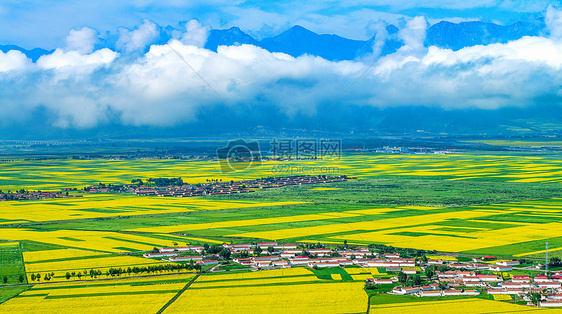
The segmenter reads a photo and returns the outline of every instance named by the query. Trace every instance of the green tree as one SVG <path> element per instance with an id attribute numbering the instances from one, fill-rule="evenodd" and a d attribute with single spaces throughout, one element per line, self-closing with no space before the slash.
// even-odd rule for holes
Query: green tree
<path id="1" fill-rule="evenodd" d="M 273 246 L 269 246 L 267 249 L 267 251 L 271 254 L 273 254 L 274 250 L 275 250 Z"/>
<path id="2" fill-rule="evenodd" d="M 8 278 L 5 274 L 5 276 L 3 276 L 3 283 L 6 284 L 8 280 Z"/>
<path id="3" fill-rule="evenodd" d="M 424 272 L 428 279 L 431 280 L 435 274 L 434 266 L 433 265 L 431 266 L 426 267 L 425 271 Z"/>
<path id="4" fill-rule="evenodd" d="M 415 286 L 419 286 L 421 283 L 421 277 L 418 275 L 413 275 L 412 278 L 412 284 Z"/>
<path id="5" fill-rule="evenodd" d="M 536 292 L 532 292 L 534 293 L 529 293 L 528 296 L 531 301 L 534 305 L 538 306 L 541 300 L 541 294 Z"/>
<path id="6" fill-rule="evenodd" d="M 224 249 L 220 251 L 219 255 L 223 260 L 227 260 L 229 259 L 231 254 L 230 250 L 229 250 L 225 248 Z"/>
<path id="7" fill-rule="evenodd" d="M 19 282 L 22 283 L 23 283 L 24 279 L 23 275 L 21 274 L 20 273 L 18 280 L 19 278 Z"/>
<path id="8" fill-rule="evenodd" d="M 398 279 L 400 283 L 405 283 L 407 280 L 407 275 L 405 274 L 401 271 L 398 275 Z"/>
<path id="9" fill-rule="evenodd" d="M 68 272 L 66 272 L 65 276 L 67 280 L 69 280 L 71 276 L 72 275 Z"/>
<path id="10" fill-rule="evenodd" d="M 261 256 L 260 255 L 263 251 L 261 247 L 257 246 L 256 246 L 254 250 L 254 252 L 257 256 Z"/>
<path id="11" fill-rule="evenodd" d="M 34 280 L 35 282 L 36 276 L 35 274 L 31 274 L 31 276 L 30 276 L 33 282 Z"/>

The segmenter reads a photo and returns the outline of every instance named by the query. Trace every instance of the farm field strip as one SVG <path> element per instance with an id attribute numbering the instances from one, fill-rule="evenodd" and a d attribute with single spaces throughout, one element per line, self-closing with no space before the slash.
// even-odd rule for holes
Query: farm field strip
<path id="1" fill-rule="evenodd" d="M 337 219 L 348 217 L 354 217 L 368 215 L 383 215 L 388 212 L 402 210 L 402 208 L 398 207 L 396 208 L 379 208 L 363 210 L 358 210 L 339 212 L 329 212 L 320 214 L 316 214 L 292 216 L 269 218 L 263 218 L 233 221 L 220 222 L 197 224 L 192 224 L 168 226 L 130 229 L 125 231 L 146 232 L 167 232 L 169 233 L 183 231 L 188 231 L 225 228 L 249 226 L 266 225 L 290 222 L 298 222 Z"/>
<path id="2" fill-rule="evenodd" d="M 306 282 L 290 281 L 289 278 L 301 278 L 299 277 L 287 277 L 285 282 L 291 285 L 276 285 L 225 287 L 219 286 L 202 289 L 198 279 L 163 313 L 183 313 L 187 307 L 192 311 L 200 313 L 221 313 L 225 312 L 234 313 L 261 313 L 305 311 L 309 313 L 349 313 L 362 312 L 366 311 L 367 296 L 363 289 L 364 282 L 319 281 L 313 282 Z M 313 274 L 308 270 L 296 268 L 283 270 L 283 272 L 273 271 L 264 271 L 232 275 L 228 274 L 214 275 L 212 277 L 236 278 L 240 276 L 247 278 L 254 276 L 257 281 L 267 282 L 269 276 L 277 276 L 281 273 L 288 275 L 300 275 L 304 273 Z M 231 306 L 236 303 L 236 307 Z"/>
<path id="3" fill-rule="evenodd" d="M 203 198 L 183 198 L 143 197 L 122 194 L 114 195 L 91 194 L 78 198 L 50 199 L 38 201 L 25 201 L 3 202 L 0 207 L 0 219 L 9 220 L 2 224 L 25 222 L 38 222 L 94 218 L 102 218 L 122 216 L 149 215 L 179 213 L 203 210 L 215 210 L 237 208 L 262 207 L 300 204 L 304 202 L 264 202 L 217 200 L 211 200 Z M 26 210 L 21 210 L 23 205 Z M 12 219 L 17 216 L 17 220 Z"/>
<path id="4" fill-rule="evenodd" d="M 32 241 L 57 245 L 69 248 L 81 249 L 102 252 L 111 252 L 115 253 L 133 251 L 146 251 L 151 250 L 156 246 L 173 246 L 173 241 L 137 235 L 126 234 L 114 232 L 96 231 L 66 230 L 40 230 L 12 228 L 0 228 L 0 239 L 6 239 L 26 241 Z"/>
<path id="5" fill-rule="evenodd" d="M 377 297 L 373 297 L 370 302 L 376 302 L 369 307 L 373 313 L 385 311 L 386 312 L 398 311 L 401 313 L 449 313 L 453 312 L 460 313 L 474 314 L 479 313 L 523 313 L 535 311 L 548 311 L 548 309 L 540 308 L 536 308 L 496 301 L 473 298 L 446 300 L 440 300 L 400 303 L 382 304 L 376 304 Z"/>
<path id="6" fill-rule="evenodd" d="M 141 283 L 146 282 L 146 278 L 128 280 L 128 284 L 119 283 L 114 285 L 97 282 L 93 284 L 84 286 L 84 283 L 76 284 L 53 284 L 37 285 L 33 288 L 4 303 L 0 304 L 0 311 L 5 312 L 50 313 L 57 312 L 61 309 L 68 311 L 78 311 L 82 313 L 98 313 L 102 311 L 107 311 L 123 313 L 155 313 L 181 289 L 185 286 L 188 279 L 193 277 L 183 275 L 184 282 L 167 282 L 163 279 L 161 283 L 144 285 Z"/>
<path id="7" fill-rule="evenodd" d="M 103 270 L 113 267 L 145 266 L 163 264 L 166 262 L 139 257 L 125 256 L 109 256 L 104 258 L 86 259 L 72 260 L 56 262 L 51 262 L 26 264 L 27 271 L 35 273 L 40 272 L 60 272 L 89 270 L 93 268 Z M 60 273 L 61 278 L 64 274 Z M 24 254 L 24 260 L 25 258 L 25 252 Z"/>
<path id="8" fill-rule="evenodd" d="M 42 262 L 54 259 L 70 259 L 78 257 L 87 257 L 103 255 L 111 256 L 108 254 L 99 252 L 82 250 L 74 249 L 56 249 L 58 250 L 39 251 L 27 252 L 23 252 L 25 263 Z"/>

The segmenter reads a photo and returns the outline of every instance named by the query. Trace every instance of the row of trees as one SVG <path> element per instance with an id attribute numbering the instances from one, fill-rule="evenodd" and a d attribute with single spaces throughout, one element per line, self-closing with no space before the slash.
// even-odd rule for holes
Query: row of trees
<path id="1" fill-rule="evenodd" d="M 181 264 L 183 263 L 166 264 L 143 266 L 138 266 L 123 268 L 110 268 L 105 272 L 105 276 L 108 277 L 120 276 L 123 274 L 131 275 L 132 274 L 137 275 L 145 273 L 148 274 L 159 272 L 167 271 L 168 272 L 186 270 L 192 270 L 201 271 L 202 267 L 200 264 L 196 264 L 192 261 L 189 263 Z M 102 275 L 101 270 L 97 269 L 90 269 L 89 274 L 91 278 L 97 278 Z M 67 272 L 65 276 L 67 280 L 74 276 L 74 272 L 71 273 Z M 81 274 L 78 272 L 77 276 L 81 279 Z M 88 274 L 86 270 L 84 270 L 84 274 Z"/>
<path id="2" fill-rule="evenodd" d="M 157 186 L 180 186 L 184 183 L 181 177 L 177 177 L 179 178 L 149 178 L 148 181 L 149 184 Z"/>
<path id="3" fill-rule="evenodd" d="M 421 284 L 422 280 L 421 281 L 421 276 L 416 274 L 414 275 L 409 276 L 402 272 L 400 272 L 398 276 L 398 278 L 399 282 L 406 286 L 418 286 Z"/>
<path id="4" fill-rule="evenodd" d="M 36 281 L 34 280 L 40 281 L 42 276 L 40 275 L 42 274 L 39 273 L 35 274 L 31 274 L 30 277 L 32 281 Z M 44 275 L 43 278 L 46 281 L 50 281 L 54 276 L 55 274 L 56 273 L 52 272 Z M 23 283 L 23 280 L 22 281 Z"/>
<path id="5" fill-rule="evenodd" d="M 131 275 L 132 274 L 137 275 L 145 273 L 148 274 L 159 272 L 168 271 L 168 272 L 186 270 L 192 270 L 201 271 L 202 266 L 191 261 L 190 263 L 182 264 L 183 263 L 166 264 L 143 266 L 137 266 L 125 268 L 110 268 L 104 273 L 99 269 L 94 269 L 79 271 L 66 272 L 65 277 L 68 281 L 73 277 L 77 277 L 79 280 L 88 275 L 92 278 L 98 278 L 105 274 L 106 277 L 120 276 L 123 274 Z M 55 275 L 54 271 L 43 275 L 40 273 L 30 275 L 31 281 L 40 281 L 42 277 L 46 281 L 50 281 Z M 19 279 L 20 283 L 24 281 L 23 275 L 20 275 Z M 4 275 L 4 283 L 7 283 L 7 277 Z"/>
<path id="6" fill-rule="evenodd" d="M 4 275 L 2 279 L 3 284 L 7 284 L 8 282 L 8 276 Z M 22 283 L 23 283 L 24 279 L 24 275 L 22 274 L 20 274 L 18 278 L 19 282 Z"/>
<path id="7" fill-rule="evenodd" d="M 398 248 L 381 244 L 369 244 L 368 247 L 370 249 L 374 249 L 381 253 L 381 254 L 388 253 L 399 253 L 405 257 L 421 257 L 425 255 L 426 254 L 434 254 L 437 252 L 435 251 L 428 251 L 409 248 Z"/>

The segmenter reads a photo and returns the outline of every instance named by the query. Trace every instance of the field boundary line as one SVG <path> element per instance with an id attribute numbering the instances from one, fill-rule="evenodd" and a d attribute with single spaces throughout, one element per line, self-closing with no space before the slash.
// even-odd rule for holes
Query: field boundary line
<path id="1" fill-rule="evenodd" d="M 171 299 L 157 312 L 156 313 L 156 314 L 160 314 L 162 313 L 172 304 L 190 287 L 192 283 L 196 281 L 203 273 L 204 272 L 200 272 L 189 282 Z"/>
<path id="2" fill-rule="evenodd" d="M 19 242 L 19 251 L 22 263 L 23 270 L 23 274 L 26 285 L 27 284 L 29 283 L 27 277 L 27 273 L 26 266 L 23 254 L 23 247 L 21 242 Z"/>

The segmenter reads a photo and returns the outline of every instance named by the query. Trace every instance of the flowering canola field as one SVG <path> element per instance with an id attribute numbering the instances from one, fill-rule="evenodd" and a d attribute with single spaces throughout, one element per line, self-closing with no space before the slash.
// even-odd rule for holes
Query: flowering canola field
<path id="1" fill-rule="evenodd" d="M 101 218 L 123 216 L 150 215 L 180 213 L 204 210 L 215 210 L 235 208 L 242 208 L 298 204 L 303 202 L 274 202 L 268 203 L 247 201 L 213 200 L 197 197 L 186 198 L 158 197 L 142 197 L 124 194 L 110 195 L 90 194 L 83 197 L 58 199 L 48 199 L 35 201 L 3 202 L 0 206 L 0 225 L 27 222 L 37 222 L 76 219 Z"/>
<path id="2" fill-rule="evenodd" d="M 538 311 L 543 311 L 548 312 L 549 310 L 542 308 L 536 308 L 496 301 L 473 298 L 468 299 L 448 300 L 438 300 L 423 302 L 395 303 L 387 304 L 372 304 L 370 308 L 370 313 L 389 312 L 396 312 L 408 314 L 411 313 L 434 313 L 438 314 L 455 313 L 478 314 L 483 313 L 524 313 Z M 372 301 L 376 302 L 376 296 Z"/>
<path id="3" fill-rule="evenodd" d="M 295 312 L 318 313 L 357 313 L 366 311 L 367 296 L 363 288 L 364 282 L 346 282 L 317 279 L 309 270 L 296 268 L 279 271 L 265 271 L 255 272 L 242 274 L 224 274 L 200 277 L 168 308 L 163 313 L 185 313 L 186 309 L 195 313 L 284 313 Z M 311 281 L 301 282 L 302 275 L 308 273 Z M 243 284 L 237 285 L 238 280 L 250 280 L 252 285 Z M 271 283 L 271 279 L 279 276 L 281 274 L 288 277 L 282 278 L 277 278 L 275 283 Z M 212 277 L 212 281 L 207 280 Z"/>
<path id="4" fill-rule="evenodd" d="M 446 180 L 479 180 L 483 179 L 516 182 L 562 182 L 562 161 L 541 157 L 466 155 L 400 155 L 346 154 L 340 159 L 330 159 L 319 161 L 300 160 L 293 162 L 266 161 L 255 167 L 251 167 L 244 171 L 221 174 L 218 161 L 166 160 L 52 160 L 31 161 L 23 160 L 4 162 L 5 167 L 0 167 L 0 179 L 5 190 L 17 190 L 21 188 L 33 190 L 59 190 L 63 188 L 81 188 L 86 185 L 100 183 L 123 184 L 139 178 L 143 179 L 162 177 L 181 177 L 185 183 L 205 183 L 209 178 L 220 179 L 224 181 L 253 179 L 275 175 L 281 176 L 286 175 L 307 174 L 306 169 L 322 167 L 363 178 L 371 178 L 383 176 L 419 176 L 440 178 Z M 283 165 L 273 173 L 274 166 Z"/>
<path id="5" fill-rule="evenodd" d="M 146 278 L 91 282 L 87 284 L 82 283 L 64 284 L 47 284 L 37 285 L 4 303 L 0 304 L 0 312 L 9 313 L 57 313 L 64 312 L 95 313 L 155 313 L 163 306 L 187 284 L 194 275 L 183 275 L 181 282 L 171 281 L 165 276 L 154 277 L 150 279 L 158 284 L 150 283 Z"/>
<path id="6" fill-rule="evenodd" d="M 437 208 L 418 210 L 414 210 L 407 217 L 385 218 L 380 216 L 393 210 L 378 209 L 371 211 L 348 211 L 334 214 L 335 222 L 315 226 L 295 228 L 277 228 L 272 224 L 270 230 L 229 234 L 226 236 L 288 241 L 309 240 L 313 242 L 319 241 L 328 243 L 333 242 L 353 241 L 353 243 L 381 243 L 398 247 L 411 247 L 419 249 L 434 250 L 449 252 L 460 252 L 480 250 L 560 237 L 562 210 L 562 199 L 555 198 L 548 200 L 526 201 L 498 204 L 472 206 L 450 209 Z M 512 247 L 511 254 L 520 256 L 540 253 L 542 251 L 534 251 L 524 246 Z M 342 223 L 340 218 L 363 216 L 360 222 Z M 247 225 L 253 221 L 228 221 L 228 226 Z M 554 252 L 562 248 L 562 243 L 550 246 Z M 534 217 L 541 217 L 549 221 L 534 221 Z M 404 210 L 406 207 L 396 207 L 394 210 Z M 187 228 L 196 229 L 197 224 Z M 283 217 L 284 222 L 291 217 Z M 303 217 L 296 216 L 295 221 Z"/>

